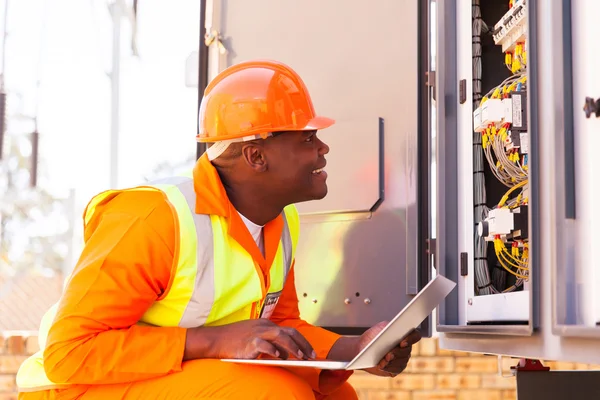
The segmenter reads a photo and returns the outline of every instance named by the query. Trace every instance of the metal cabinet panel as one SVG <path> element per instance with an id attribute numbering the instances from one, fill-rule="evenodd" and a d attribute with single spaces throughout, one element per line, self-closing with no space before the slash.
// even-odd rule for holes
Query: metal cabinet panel
<path id="1" fill-rule="evenodd" d="M 322 326 L 346 328 L 368 327 L 381 320 L 393 317 L 423 285 L 429 276 L 427 269 L 417 269 L 428 264 L 418 254 L 426 236 L 421 223 L 427 216 L 427 198 L 420 204 L 419 182 L 427 180 L 427 171 L 420 168 L 421 154 L 427 155 L 427 128 L 421 124 L 420 91 L 425 89 L 420 48 L 420 25 L 418 0 L 388 0 L 369 3 L 345 0 L 291 2 L 275 0 L 223 0 L 214 2 L 220 13 L 220 33 L 227 52 L 226 60 L 220 68 L 253 58 L 273 58 L 288 64 L 300 73 L 311 93 L 317 112 L 336 119 L 337 125 L 318 134 L 332 148 L 328 157 L 329 195 L 322 201 L 299 204 L 302 227 L 296 265 L 296 277 L 302 315 L 311 322 Z"/>
<path id="2" fill-rule="evenodd" d="M 599 97 L 593 90 L 597 87 L 598 78 L 587 70 L 594 71 L 595 59 L 578 58 L 577 49 L 573 54 L 573 98 L 569 94 L 571 81 L 565 46 L 568 35 L 563 29 L 577 29 L 576 37 L 593 38 L 593 32 L 597 31 L 597 24 L 585 22 L 594 5 L 582 3 L 573 8 L 570 27 L 565 21 L 571 2 L 564 0 L 557 2 L 528 0 L 530 37 L 537 43 L 529 52 L 530 84 L 530 130 L 539 132 L 531 137 L 530 148 L 537 148 L 537 156 L 531 172 L 532 187 L 530 208 L 536 208 L 530 219 L 530 226 L 535 238 L 535 252 L 532 256 L 536 261 L 532 266 L 531 302 L 529 306 L 531 322 L 527 328 L 508 330 L 501 326 L 474 327 L 457 324 L 458 317 L 448 323 L 445 315 L 439 316 L 443 331 L 440 335 L 440 347 L 447 349 L 546 360 L 561 360 L 594 364 L 600 362 L 600 352 L 595 351 L 599 343 L 594 318 L 593 285 L 596 272 L 591 270 L 597 263 L 593 254 L 593 243 L 581 237 L 589 234 L 589 223 L 596 227 L 598 215 L 583 202 L 589 201 L 593 194 L 576 186 L 588 184 L 590 190 L 594 185 L 587 173 L 594 162 L 584 150 L 585 146 L 593 147 L 593 133 L 597 133 L 597 120 L 581 118 L 583 102 L 582 94 Z M 574 136 L 571 151 L 579 151 L 569 171 L 568 148 L 569 128 Z M 441 270 L 447 275 L 459 275 L 449 262 Z M 445 306 L 456 315 L 457 304 L 450 299 Z M 598 57 L 588 48 L 579 53 L 591 57 Z M 453 254 L 440 253 L 440 258 L 453 258 Z M 569 190 L 567 185 L 575 182 L 575 191 Z M 574 129 L 570 124 L 570 117 L 574 123 Z"/>
<path id="3" fill-rule="evenodd" d="M 586 115 L 586 102 L 590 112 L 593 107 L 591 102 L 600 101 L 600 79 L 597 72 L 600 68 L 600 58 L 596 52 L 591 50 L 600 31 L 596 16 L 600 13 L 600 3 L 588 0 L 579 1 L 563 0 L 562 18 L 565 34 L 557 38 L 560 51 L 554 56 L 558 66 L 555 76 L 562 84 L 554 103 L 556 111 L 555 152 L 556 167 L 555 182 L 557 195 L 555 201 L 556 223 L 556 260 L 553 277 L 554 300 L 553 321 L 555 334 L 566 336 L 600 336 L 600 329 L 596 326 L 600 322 L 598 281 L 600 265 L 595 246 L 597 228 L 600 223 L 600 213 L 596 193 L 598 179 L 594 171 L 600 166 L 597 150 L 600 143 L 600 119 L 600 111 Z"/>

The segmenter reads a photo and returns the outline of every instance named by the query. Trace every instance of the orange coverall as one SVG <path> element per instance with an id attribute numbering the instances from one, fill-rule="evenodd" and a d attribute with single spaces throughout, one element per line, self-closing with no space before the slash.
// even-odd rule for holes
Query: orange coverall
<path id="1" fill-rule="evenodd" d="M 157 192 L 125 192 L 98 206 L 96 214 L 86 227 L 84 234 L 85 246 L 61 299 L 55 320 L 49 332 L 44 358 L 45 368 L 50 380 L 72 384 L 66 388 L 18 394 L 21 400 L 64 399 L 306 399 L 352 400 L 357 398 L 353 388 L 346 381 L 352 372 L 335 372 L 304 368 L 285 368 L 231 364 L 216 360 L 202 359 L 182 362 L 187 329 L 176 327 L 149 327 L 136 324 L 147 308 L 167 291 L 171 282 L 174 250 L 176 246 L 174 215 L 164 196 Z M 229 201 L 215 169 L 204 154 L 194 169 L 197 213 L 225 215 L 230 218 L 230 234 L 238 240 L 267 274 L 276 248 L 269 241 L 278 241 L 281 233 L 281 224 L 268 224 L 264 227 L 266 255 L 262 256 L 241 219 Z M 300 320 L 292 267 L 277 307 L 270 319 L 278 324 L 294 327 L 309 340 L 319 358 L 325 358 L 339 336 Z"/>

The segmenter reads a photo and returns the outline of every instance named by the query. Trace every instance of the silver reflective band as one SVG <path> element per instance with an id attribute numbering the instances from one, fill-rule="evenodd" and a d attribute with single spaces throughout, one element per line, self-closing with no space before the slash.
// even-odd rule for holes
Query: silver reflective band
<path id="1" fill-rule="evenodd" d="M 283 217 L 284 225 L 281 240 L 284 256 L 284 261 L 285 265 L 284 267 L 283 286 L 285 286 L 288 274 L 291 268 L 292 264 L 292 242 L 291 235 L 287 218 L 284 210 L 283 213 Z"/>
<path id="2" fill-rule="evenodd" d="M 193 184 L 193 180 L 189 178 L 189 181 L 179 184 L 178 188 L 184 196 L 188 204 L 190 212 L 193 217 L 196 229 L 196 242 L 195 263 L 197 267 L 194 288 L 190 299 L 182 316 L 179 326 L 185 328 L 195 327 L 204 325 L 209 316 L 211 310 L 213 306 L 215 294 L 214 279 L 214 246 L 212 225 L 210 215 L 197 214 L 193 211 L 195 207 L 196 196 Z"/>

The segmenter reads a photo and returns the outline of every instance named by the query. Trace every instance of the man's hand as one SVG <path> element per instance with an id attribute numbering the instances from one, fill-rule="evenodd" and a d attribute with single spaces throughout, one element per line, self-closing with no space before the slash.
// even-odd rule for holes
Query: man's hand
<path id="1" fill-rule="evenodd" d="M 201 327 L 188 329 L 183 361 L 200 358 L 217 358 L 254 359 L 262 354 L 277 358 L 287 359 L 290 355 L 300 359 L 314 359 L 316 355 L 311 345 L 295 328 L 281 327 L 266 319 L 257 319 L 242 321 L 222 326 L 210 327 Z"/>
<path id="2" fill-rule="evenodd" d="M 369 373 L 380 376 L 394 377 L 404 371 L 408 364 L 410 358 L 412 346 L 421 340 L 421 334 L 414 329 L 399 345 L 386 354 L 377 366 L 366 370 Z M 359 352 L 389 323 L 386 322 L 380 322 L 361 335 L 358 344 Z"/>

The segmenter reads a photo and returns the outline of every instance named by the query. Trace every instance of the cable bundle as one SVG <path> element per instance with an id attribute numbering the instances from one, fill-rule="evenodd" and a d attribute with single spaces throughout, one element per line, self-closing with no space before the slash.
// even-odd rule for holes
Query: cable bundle
<path id="1" fill-rule="evenodd" d="M 489 209 L 486 205 L 486 197 L 484 167 L 482 144 L 482 136 L 479 132 L 474 132 L 473 137 L 473 168 L 474 174 L 473 178 L 474 196 L 474 221 L 476 226 L 487 217 Z M 482 74 L 481 57 L 482 53 L 481 44 L 481 34 L 490 30 L 482 19 L 479 0 L 474 0 L 472 7 L 473 21 L 472 47 L 473 55 L 473 100 L 474 108 L 477 108 L 482 98 L 481 79 Z M 492 284 L 489 271 L 487 259 L 487 242 L 475 231 L 474 262 L 476 293 L 482 295 L 492 294 L 497 292 Z"/>
<path id="2" fill-rule="evenodd" d="M 487 206 L 486 189 L 484 170 L 484 157 L 495 177 L 509 189 L 499 202 L 498 207 L 516 208 L 527 203 L 528 173 L 525 156 L 522 160 L 509 135 L 510 124 L 503 124 L 499 126 L 491 125 L 482 132 L 473 132 L 473 156 L 474 218 L 475 226 L 487 218 L 489 210 Z M 524 241 L 513 241 L 510 253 L 506 248 L 506 245 L 501 238 L 494 239 L 494 248 L 500 268 L 496 267 L 489 271 L 487 254 L 488 242 L 475 231 L 474 250 L 475 290 L 477 295 L 486 295 L 513 291 L 520 286 L 528 276 L 528 244 Z M 489 32 L 489 28 L 482 19 L 480 4 L 480 0 L 473 0 L 472 6 L 473 20 L 472 48 L 473 52 L 473 108 L 478 108 L 489 99 L 500 99 L 508 97 L 511 92 L 524 90 L 526 82 L 526 49 L 524 43 L 518 43 L 513 52 L 507 54 L 506 63 L 514 74 L 482 96 L 482 69 L 481 60 L 482 54 L 481 37 L 483 33 Z M 507 273 L 517 277 L 515 284 L 506 288 Z M 517 196 L 509 198 L 513 193 Z"/>

